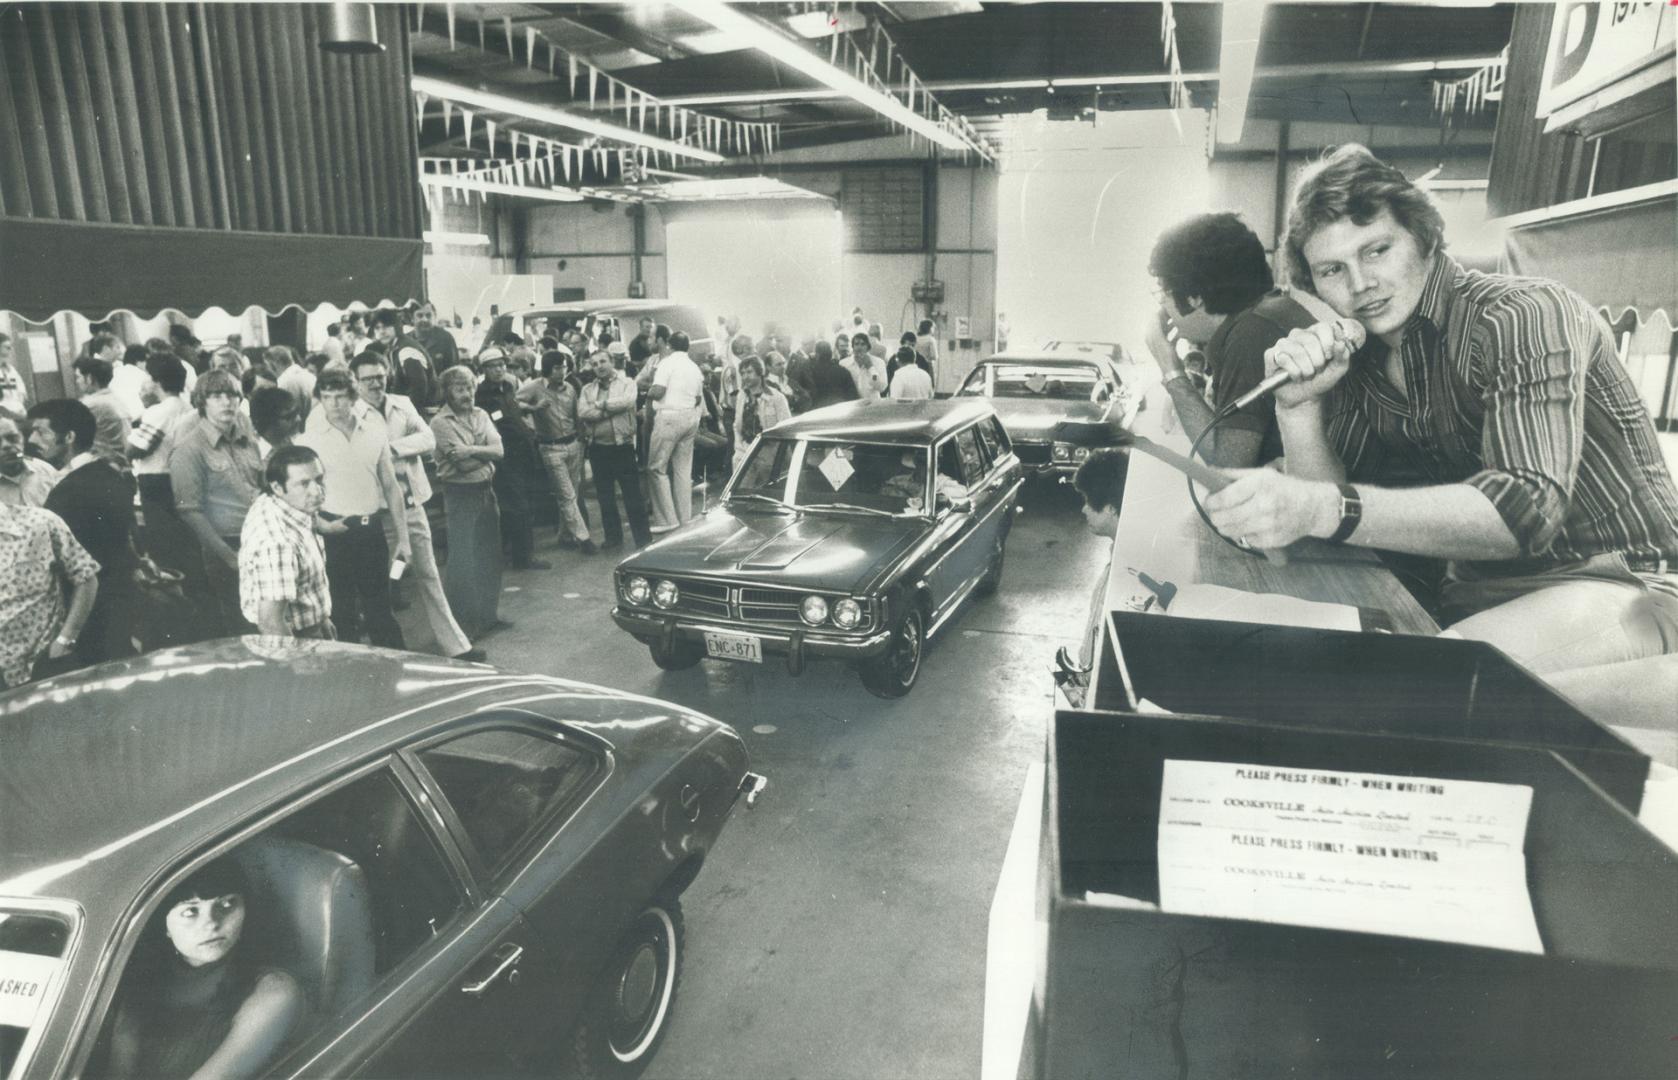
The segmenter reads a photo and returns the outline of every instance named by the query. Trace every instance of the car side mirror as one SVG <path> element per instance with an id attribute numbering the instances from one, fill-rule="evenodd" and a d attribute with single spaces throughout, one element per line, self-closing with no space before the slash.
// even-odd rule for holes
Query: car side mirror
<path id="1" fill-rule="evenodd" d="M 1111 390 L 1104 384 L 1097 387 L 1094 394 L 1093 401 L 1098 404 L 1106 403 L 1112 396 Z"/>
<path id="2" fill-rule="evenodd" d="M 962 513 L 972 513 L 973 504 L 970 498 L 962 498 L 952 499 L 949 495 L 940 493 L 935 496 L 935 510 L 940 514 L 947 510 Z"/>

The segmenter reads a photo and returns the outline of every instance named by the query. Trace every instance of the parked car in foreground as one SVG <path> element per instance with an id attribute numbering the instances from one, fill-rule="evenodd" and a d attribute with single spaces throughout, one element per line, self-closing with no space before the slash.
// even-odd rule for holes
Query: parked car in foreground
<path id="1" fill-rule="evenodd" d="M 1002 576 L 1007 537 L 1023 480 L 1023 470 L 993 409 L 982 399 L 850 402 L 804 413 L 763 433 L 730 481 L 719 506 L 622 561 L 616 569 L 614 621 L 648 647 L 656 664 L 667 669 L 689 668 L 707 657 L 751 663 L 780 654 L 796 676 L 810 657 L 851 660 L 869 692 L 887 698 L 905 695 L 916 682 L 927 641 L 947 624 L 970 594 L 994 591 Z"/>
<path id="2" fill-rule="evenodd" d="M 550 334 L 578 326 L 590 337 L 598 338 L 601 333 L 609 333 L 617 340 L 627 341 L 639 333 L 639 319 L 649 318 L 690 336 L 689 354 L 698 360 L 713 353 L 713 326 L 698 307 L 662 299 L 599 299 L 542 305 L 501 313 L 494 318 L 484 338 L 486 342 L 500 341 L 507 332 L 522 334 L 540 320 Z"/>
<path id="3" fill-rule="evenodd" d="M 557 679 L 342 643 L 250 637 L 158 652 L 0 694 L 0 984 L 0 1075 L 21 1078 L 115 1075 L 146 1027 L 128 1023 L 197 961 L 173 937 L 181 902 L 163 911 L 169 891 L 209 868 L 237 864 L 246 882 L 241 930 L 230 931 L 246 962 L 289 973 L 308 1001 L 304 1017 L 259 1071 L 280 1077 L 498 1075 L 512 1069 L 628 1076 L 641 1071 L 667 1030 L 680 969 L 683 932 L 680 902 L 737 801 L 753 802 L 765 781 L 749 772 L 743 741 L 727 725 L 670 704 Z"/>
<path id="4" fill-rule="evenodd" d="M 1032 352 L 1011 352 L 994 355 L 974 366 L 956 393 L 957 398 L 981 397 L 989 400 L 1001 419 L 1026 470 L 1033 475 L 1071 475 L 1094 447 L 1076 441 L 1056 441 L 1055 426 L 1068 420 L 1094 422 L 1110 417 L 1124 417 L 1134 406 L 1110 354 L 1102 350 L 1054 347 Z"/>

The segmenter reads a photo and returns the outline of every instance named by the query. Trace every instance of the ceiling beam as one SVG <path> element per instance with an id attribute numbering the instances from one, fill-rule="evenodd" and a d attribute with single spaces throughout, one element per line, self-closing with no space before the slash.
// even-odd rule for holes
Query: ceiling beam
<path id="1" fill-rule="evenodd" d="M 1278 65 L 1254 70 L 1254 79 L 1342 76 L 1353 77 L 1392 74 L 1423 74 L 1436 71 L 1477 70 L 1498 60 L 1497 55 L 1436 60 L 1377 61 L 1313 64 Z M 1096 76 L 972 80 L 958 79 L 933 81 L 919 85 L 935 93 L 945 92 L 1025 89 L 1169 84 L 1171 77 L 1168 73 L 1116 73 Z M 832 100 L 846 96 L 835 90 L 824 88 L 725 92 L 676 96 L 660 98 L 666 104 L 693 107 L 709 105 L 743 105 Z M 1189 82 L 1217 82 L 1221 76 L 1216 71 L 1184 72 L 1183 79 Z"/>
<path id="2" fill-rule="evenodd" d="M 687 59 L 698 53 L 666 38 L 642 29 L 626 18 L 611 11 L 590 11 L 585 5 L 567 4 L 543 4 L 539 6 L 558 17 L 585 30 L 611 39 L 626 47 L 665 61 Z"/>

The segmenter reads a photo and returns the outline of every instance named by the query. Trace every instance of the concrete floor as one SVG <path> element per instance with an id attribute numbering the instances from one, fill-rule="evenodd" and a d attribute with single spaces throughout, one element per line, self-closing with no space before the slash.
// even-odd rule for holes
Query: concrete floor
<path id="1" fill-rule="evenodd" d="M 1055 648 L 1078 641 L 1101 543 L 1085 531 L 1069 486 L 1030 490 L 1011 536 L 1005 580 L 996 596 L 970 603 L 932 642 L 916 689 L 893 703 L 869 696 L 846 666 L 819 662 L 795 679 L 774 659 L 762 667 L 707 661 L 689 672 L 661 673 L 640 646 L 610 622 L 612 557 L 560 551 L 547 529 L 539 533 L 538 552 L 554 569 L 507 573 L 500 613 L 515 624 L 482 642 L 497 666 L 564 676 L 679 702 L 724 720 L 740 731 L 771 786 L 755 812 L 738 811 L 686 897 L 687 949 L 672 1029 L 646 1075 L 651 1080 L 699 1078 L 915 1078 L 974 1077 L 979 1069 L 987 914 L 1028 764 L 1041 760 Z"/>

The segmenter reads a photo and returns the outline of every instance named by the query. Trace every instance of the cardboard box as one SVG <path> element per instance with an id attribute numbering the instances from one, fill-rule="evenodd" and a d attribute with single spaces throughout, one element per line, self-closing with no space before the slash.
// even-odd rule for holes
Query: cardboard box
<path id="1" fill-rule="evenodd" d="M 1311 629 L 1114 611 L 1105 630 L 1093 707 L 1133 713 L 1140 698 L 1171 713 L 1244 718 L 1292 726 L 1529 746 L 1556 751 L 1635 815 L 1640 808 L 1650 759 L 1617 734 L 1597 723 L 1502 652 L 1486 643 L 1438 638 Z"/>
<path id="2" fill-rule="evenodd" d="M 1050 728 L 1038 899 L 1049 930 L 1032 1023 L 1038 1075 L 1056 1080 L 1423 1077 L 1671 1080 L 1678 1062 L 1678 859 L 1599 788 L 1555 753 L 1526 747 L 1291 728 L 1234 720 L 1061 711 Z M 1526 842 L 1529 886 L 1545 956 L 1412 939 L 1108 907 L 1086 901 L 1091 890 L 1158 903 L 1157 830 L 1163 763 L 1171 758 L 1528 784 L 1535 789 Z"/>

